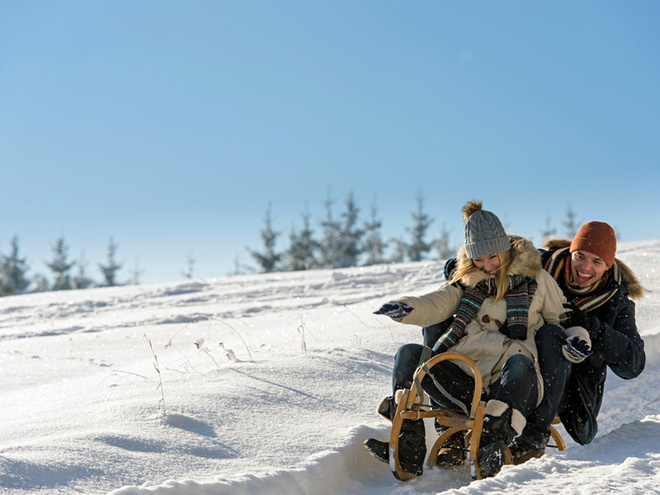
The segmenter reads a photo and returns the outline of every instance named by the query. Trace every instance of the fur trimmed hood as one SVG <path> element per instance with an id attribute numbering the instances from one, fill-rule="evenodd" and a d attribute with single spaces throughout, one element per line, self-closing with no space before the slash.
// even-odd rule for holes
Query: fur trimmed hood
<path id="1" fill-rule="evenodd" d="M 511 246 L 510 252 L 511 256 L 511 263 L 508 271 L 508 275 L 522 275 L 527 277 L 536 278 L 542 267 L 540 252 L 535 248 L 530 238 L 526 238 L 514 235 L 509 235 Z M 459 282 L 467 286 L 474 287 L 481 281 L 487 278 L 489 274 L 477 269 L 473 269 L 461 278 Z M 457 261 L 456 268 L 460 269 L 471 264 L 471 260 L 467 256 L 464 246 L 461 246 L 457 254 Z"/>
<path id="2" fill-rule="evenodd" d="M 633 299 L 639 299 L 643 297 L 643 288 L 639 280 L 632 270 L 623 262 L 619 259 L 615 257 L 615 261 L 618 266 L 622 280 L 628 285 L 629 296 Z M 544 243 L 543 247 L 548 250 L 553 249 L 560 249 L 571 246 L 571 240 L 563 238 L 548 238 Z"/>

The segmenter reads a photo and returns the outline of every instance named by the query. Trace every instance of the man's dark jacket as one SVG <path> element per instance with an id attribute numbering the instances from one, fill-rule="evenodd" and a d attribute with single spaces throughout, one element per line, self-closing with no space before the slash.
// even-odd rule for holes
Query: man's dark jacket
<path id="1" fill-rule="evenodd" d="M 602 403 L 604 387 L 608 367 L 618 376 L 623 379 L 632 379 L 641 374 L 645 365 L 644 343 L 638 332 L 635 321 L 635 305 L 632 299 L 641 297 L 643 292 L 641 286 L 632 271 L 619 260 L 616 260 L 621 277 L 619 281 L 613 280 L 613 276 L 609 276 L 609 282 L 601 291 L 617 289 L 613 296 L 602 305 L 586 313 L 592 318 L 591 334 L 596 336 L 592 341 L 593 354 L 583 362 L 572 366 L 572 373 L 564 393 L 559 416 L 566 430 L 575 441 L 583 445 L 590 443 L 597 433 L 597 416 Z M 549 249 L 541 251 L 544 267 L 559 248 L 569 245 L 570 241 L 555 239 L 555 243 L 546 244 Z M 564 282 L 559 285 L 570 303 L 576 295 L 569 290 Z"/>

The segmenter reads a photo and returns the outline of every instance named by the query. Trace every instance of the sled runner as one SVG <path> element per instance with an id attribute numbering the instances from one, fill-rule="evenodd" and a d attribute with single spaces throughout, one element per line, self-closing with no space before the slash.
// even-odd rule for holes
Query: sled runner
<path id="1" fill-rule="evenodd" d="M 389 462 L 394 476 L 402 481 L 406 481 L 416 476 L 403 470 L 399 460 L 399 438 L 403 419 L 415 420 L 429 418 L 433 418 L 437 424 L 447 428 L 435 442 L 429 452 L 427 463 L 429 467 L 436 466 L 439 450 L 451 436 L 458 432 L 465 431 L 468 447 L 468 461 L 473 469 L 473 478 L 482 479 L 478 459 L 479 446 L 482 432 L 486 406 L 485 402 L 481 400 L 482 390 L 482 378 L 478 366 L 470 357 L 454 352 L 444 352 L 433 357 L 427 361 L 416 370 L 410 390 L 404 389 L 398 401 L 397 409 L 393 419 L 389 445 Z M 470 410 L 468 414 L 442 409 L 433 409 L 426 402 L 424 392 L 421 388 L 422 379 L 428 374 L 432 367 L 444 360 L 451 360 L 462 361 L 469 366 L 474 378 L 474 394 Z M 566 446 L 560 434 L 555 428 L 551 426 L 551 435 L 559 450 L 565 450 Z M 505 464 L 512 464 L 511 453 L 507 447 L 505 454 Z M 553 424 L 559 423 L 557 418 Z"/>

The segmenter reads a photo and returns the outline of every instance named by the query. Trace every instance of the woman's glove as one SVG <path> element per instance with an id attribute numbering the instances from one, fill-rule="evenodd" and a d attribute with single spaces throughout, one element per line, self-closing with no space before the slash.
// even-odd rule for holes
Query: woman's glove
<path id="1" fill-rule="evenodd" d="M 517 325 L 510 327 L 507 319 L 498 329 L 499 331 L 510 339 L 526 340 L 527 336 L 527 327 L 523 325 Z"/>
<path id="2" fill-rule="evenodd" d="M 432 348 L 434 355 L 437 354 L 445 352 L 448 350 L 448 346 L 446 344 L 439 341 L 435 344 L 433 348 Z"/>
<path id="3" fill-rule="evenodd" d="M 393 319 L 403 318 L 409 314 L 414 308 L 403 303 L 400 302 L 384 303 L 374 314 L 381 314 L 389 317 Z"/>

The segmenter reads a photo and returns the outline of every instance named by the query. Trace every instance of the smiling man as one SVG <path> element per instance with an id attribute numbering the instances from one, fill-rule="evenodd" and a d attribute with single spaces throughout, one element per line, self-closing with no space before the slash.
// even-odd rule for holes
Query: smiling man
<path id="1" fill-rule="evenodd" d="M 571 283 L 583 289 L 590 290 L 593 285 L 602 280 L 605 272 L 614 265 L 616 250 L 616 238 L 613 228 L 606 223 L 594 221 L 583 225 L 580 229 L 571 243 L 570 248 L 571 261 L 570 270 L 573 278 Z"/>
<path id="2" fill-rule="evenodd" d="M 590 287 L 600 279 L 608 268 L 606 262 L 598 256 L 585 251 L 574 251 L 571 256 L 571 269 L 575 284 L 584 288 Z"/>
<path id="3" fill-rule="evenodd" d="M 536 335 L 539 362 L 544 381 L 545 395 L 540 405 L 527 419 L 527 425 L 523 433 L 510 447 L 515 464 L 519 464 L 531 458 L 543 456 L 550 433 L 549 428 L 557 413 L 566 430 L 575 441 L 583 445 L 591 442 L 597 433 L 597 416 L 602 402 L 604 386 L 608 367 L 618 376 L 624 379 L 636 378 L 643 370 L 645 365 L 644 343 L 638 332 L 635 321 L 635 305 L 632 300 L 643 296 L 642 287 L 632 271 L 615 257 L 617 245 L 615 232 L 608 223 L 593 221 L 582 225 L 573 240 L 550 239 L 542 253 L 543 266 L 557 282 L 568 301 L 567 312 L 562 315 L 563 327 L 581 326 L 589 332 L 593 352 L 580 363 L 569 361 L 561 351 L 566 342 L 552 327 L 544 327 Z"/>

